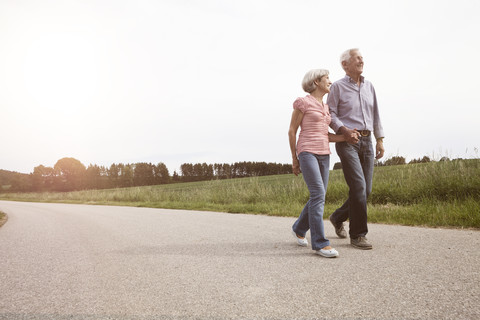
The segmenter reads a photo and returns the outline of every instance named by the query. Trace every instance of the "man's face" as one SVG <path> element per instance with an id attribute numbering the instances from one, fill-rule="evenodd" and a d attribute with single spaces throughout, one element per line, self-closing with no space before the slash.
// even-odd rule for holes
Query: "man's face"
<path id="1" fill-rule="evenodd" d="M 347 74 L 354 75 L 358 75 L 362 74 L 364 65 L 363 58 L 360 52 L 358 51 L 351 51 L 351 56 L 348 62 L 344 62 L 345 70 Z"/>

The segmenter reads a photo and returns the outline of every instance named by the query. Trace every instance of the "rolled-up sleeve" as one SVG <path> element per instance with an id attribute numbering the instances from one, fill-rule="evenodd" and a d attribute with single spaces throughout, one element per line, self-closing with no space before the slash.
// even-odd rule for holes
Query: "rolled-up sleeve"
<path id="1" fill-rule="evenodd" d="M 377 97 L 374 89 L 372 85 L 372 92 L 374 100 L 373 111 L 373 121 L 374 135 L 376 139 L 383 138 L 385 137 L 380 117 L 377 99 Z"/>

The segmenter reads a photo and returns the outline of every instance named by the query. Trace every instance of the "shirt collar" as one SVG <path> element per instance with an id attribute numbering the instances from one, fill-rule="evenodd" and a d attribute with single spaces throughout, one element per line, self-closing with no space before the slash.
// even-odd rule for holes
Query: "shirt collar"
<path id="1" fill-rule="evenodd" d="M 357 83 L 348 75 L 345 75 L 344 79 L 349 82 L 353 83 Z M 360 76 L 360 79 L 361 83 L 364 83 L 364 76 Z"/>

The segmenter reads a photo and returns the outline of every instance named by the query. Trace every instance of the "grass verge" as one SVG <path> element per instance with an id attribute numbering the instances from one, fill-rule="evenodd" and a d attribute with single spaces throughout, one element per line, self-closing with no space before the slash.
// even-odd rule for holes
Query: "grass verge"
<path id="1" fill-rule="evenodd" d="M 5 213 L 0 211 L 0 227 L 1 227 L 6 223 L 8 219 L 6 214 Z"/>
<path id="2" fill-rule="evenodd" d="M 280 216 L 298 216 L 310 196 L 301 176 L 287 175 L 210 181 L 118 189 L 98 190 L 90 190 L 62 193 L 24 193 L 0 194 L 0 199 L 23 201 L 56 202 L 135 206 L 159 208 L 215 211 L 223 212 L 260 214 Z M 480 228 L 480 159 L 464 160 L 375 168 L 373 190 L 369 200 L 369 221 L 379 223 L 440 227 Z M 341 170 L 331 171 L 325 209 L 325 218 L 344 202 L 349 192 Z"/>

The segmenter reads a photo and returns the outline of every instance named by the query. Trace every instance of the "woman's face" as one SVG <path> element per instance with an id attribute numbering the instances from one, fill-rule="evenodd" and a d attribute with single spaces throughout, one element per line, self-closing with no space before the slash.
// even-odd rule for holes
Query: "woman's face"
<path id="1" fill-rule="evenodd" d="M 332 83 L 330 80 L 328 75 L 324 75 L 320 80 L 317 80 L 317 85 L 318 89 L 319 89 L 325 92 L 325 93 L 329 93 L 330 91 L 330 87 Z"/>

